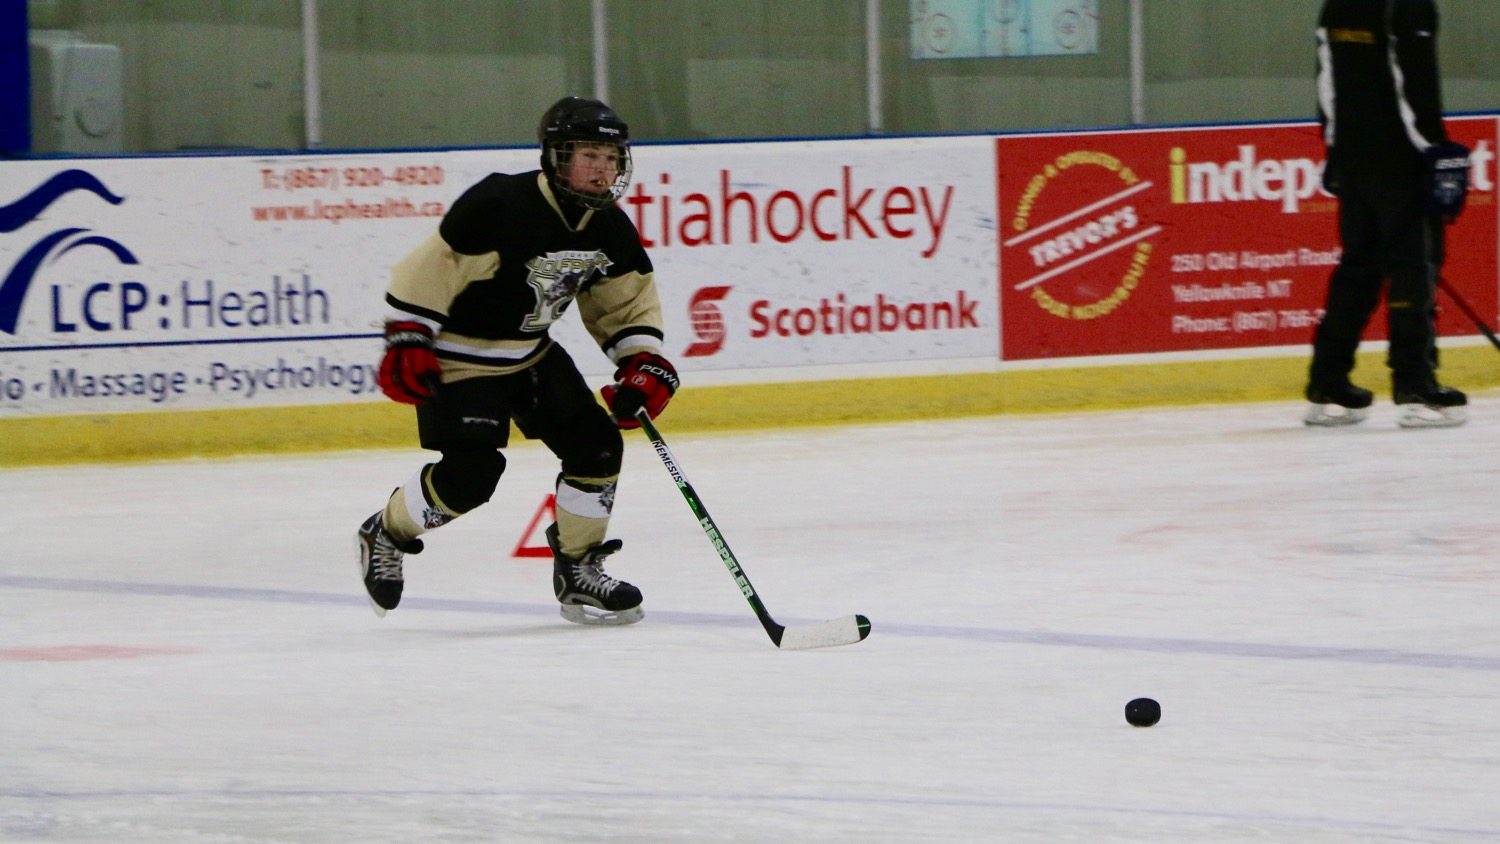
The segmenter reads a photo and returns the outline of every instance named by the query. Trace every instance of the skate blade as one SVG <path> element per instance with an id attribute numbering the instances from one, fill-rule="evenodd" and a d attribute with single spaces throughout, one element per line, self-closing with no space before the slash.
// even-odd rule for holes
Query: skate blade
<path id="1" fill-rule="evenodd" d="M 1345 408 L 1341 406 L 1332 404 L 1311 404 L 1303 418 L 1305 425 L 1319 427 L 1338 427 L 1356 424 L 1361 422 L 1368 418 L 1369 408 Z"/>
<path id="2" fill-rule="evenodd" d="M 565 604 L 560 606 L 560 614 L 564 619 L 577 624 L 593 626 L 621 626 L 639 622 L 644 616 L 641 606 L 619 611 L 608 611 L 590 606 L 574 604 Z"/>
<path id="3" fill-rule="evenodd" d="M 1466 407 L 1462 406 L 1442 408 L 1431 407 L 1420 403 L 1398 405 L 1397 424 L 1403 428 L 1443 428 L 1460 426 L 1467 421 Z"/>

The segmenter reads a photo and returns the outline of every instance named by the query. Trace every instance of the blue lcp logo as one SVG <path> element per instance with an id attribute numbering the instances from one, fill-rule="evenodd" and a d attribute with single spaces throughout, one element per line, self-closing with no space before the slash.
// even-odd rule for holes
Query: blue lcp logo
<path id="1" fill-rule="evenodd" d="M 22 306 L 36 274 L 49 257 L 54 261 L 76 248 L 87 246 L 101 247 L 110 251 L 123 264 L 139 264 L 138 260 L 124 245 L 110 238 L 92 233 L 87 228 L 67 227 L 52 232 L 33 243 L 9 269 L 0 283 L 0 332 L 15 335 Z M 17 201 L 0 207 L 0 235 L 16 232 L 34 221 L 49 207 L 61 198 L 75 191 L 90 193 L 112 205 L 121 205 L 125 199 L 114 194 L 92 174 L 82 170 L 74 169 L 59 173 Z"/>

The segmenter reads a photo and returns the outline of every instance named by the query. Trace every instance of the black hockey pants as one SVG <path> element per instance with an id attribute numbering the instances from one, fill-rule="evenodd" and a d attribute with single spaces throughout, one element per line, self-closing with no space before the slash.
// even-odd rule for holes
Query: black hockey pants
<path id="1" fill-rule="evenodd" d="M 435 491 L 453 513 L 467 512 L 488 500 L 506 466 L 499 450 L 507 446 L 511 419 L 527 438 L 539 439 L 559 458 L 564 476 L 605 479 L 619 474 L 623 455 L 622 433 L 596 399 L 568 353 L 555 343 L 540 360 L 527 369 L 510 375 L 473 378 L 442 385 L 436 396 L 416 409 L 421 447 L 442 452 L 443 458 L 432 467 L 431 481 Z"/>

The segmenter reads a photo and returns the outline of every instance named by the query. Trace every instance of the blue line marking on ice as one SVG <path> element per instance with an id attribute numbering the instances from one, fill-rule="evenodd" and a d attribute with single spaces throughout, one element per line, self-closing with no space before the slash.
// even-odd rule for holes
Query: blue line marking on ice
<path id="1" fill-rule="evenodd" d="M 872 635 L 946 639 L 992 643 L 1075 647 L 1105 650 L 1204 655 L 1486 671 L 1500 671 L 1500 657 L 1364 648 L 1351 648 L 1057 632 L 886 622 L 877 617 L 872 619 Z M 81 593 L 191 597 L 205 599 L 312 605 L 366 605 L 363 595 L 249 588 L 0 575 L 0 587 Z M 463 599 L 406 597 L 401 609 L 498 615 L 533 616 L 556 614 L 553 605 Z M 748 608 L 743 616 L 652 609 L 651 619 L 658 623 L 707 626 L 754 625 L 754 620 Z M 782 623 L 817 623 L 818 619 L 777 619 Z"/>

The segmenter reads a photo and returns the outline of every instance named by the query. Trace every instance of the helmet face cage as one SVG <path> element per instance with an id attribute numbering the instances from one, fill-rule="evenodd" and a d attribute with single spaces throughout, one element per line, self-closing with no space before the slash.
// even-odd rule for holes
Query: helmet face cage
<path id="1" fill-rule="evenodd" d="M 632 175 L 628 125 L 613 111 L 601 101 L 574 97 L 565 97 L 553 105 L 543 116 L 538 132 L 543 169 L 554 192 L 561 198 L 586 208 L 601 209 L 613 204 L 624 195 Z M 612 183 L 595 185 L 585 191 L 571 186 L 567 177 L 577 147 L 591 145 L 611 146 L 617 155 L 617 170 Z"/>
<path id="2" fill-rule="evenodd" d="M 570 140 L 547 144 L 544 150 L 544 166 L 554 193 L 580 206 L 596 210 L 605 208 L 617 202 L 625 193 L 631 179 L 633 170 L 629 147 L 624 144 L 607 143 L 617 155 L 617 171 L 612 184 L 598 186 L 598 190 L 580 190 L 570 187 L 568 175 L 576 147 L 604 144 L 608 142 L 589 140 Z"/>

